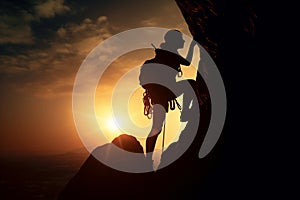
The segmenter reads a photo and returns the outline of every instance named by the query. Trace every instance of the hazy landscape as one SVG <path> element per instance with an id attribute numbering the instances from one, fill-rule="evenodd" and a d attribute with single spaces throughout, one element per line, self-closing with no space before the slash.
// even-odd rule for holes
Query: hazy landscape
<path id="1" fill-rule="evenodd" d="M 39 156 L 1 156 L 0 166 L 1 172 L 0 185 L 1 199 L 29 199 L 33 200 L 37 199 L 50 200 L 56 199 L 58 195 L 70 179 L 74 176 L 88 156 L 88 152 L 83 149 L 79 149 L 68 153 L 55 155 Z"/>

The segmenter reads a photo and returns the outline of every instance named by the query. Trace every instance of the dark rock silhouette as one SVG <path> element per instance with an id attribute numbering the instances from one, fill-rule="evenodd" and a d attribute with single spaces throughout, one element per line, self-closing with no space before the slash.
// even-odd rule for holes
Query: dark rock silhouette
<path id="1" fill-rule="evenodd" d="M 107 144 L 96 148 L 86 161 L 82 166 L 77 174 L 73 177 L 60 195 L 58 199 L 90 199 L 95 197 L 108 198 L 113 199 L 122 197 L 128 193 L 131 188 L 137 188 L 134 196 L 145 192 L 146 188 L 143 190 L 146 177 L 142 176 L 139 174 L 135 174 L 123 172 L 113 169 L 98 161 L 93 155 L 103 156 L 104 155 L 111 160 L 116 159 L 120 162 L 131 162 L 128 158 L 123 155 L 116 154 L 113 150 L 117 146 L 122 149 L 136 153 L 143 153 L 143 149 L 139 142 L 132 136 L 126 135 L 121 135 L 113 140 L 112 143 Z M 142 155 L 140 159 L 145 158 Z"/>
<path id="2" fill-rule="evenodd" d="M 140 144 L 138 140 L 134 137 L 126 134 L 123 134 L 113 140 L 113 141 L 111 142 L 120 148 L 130 152 L 137 153 L 145 153 L 143 152 L 143 148 Z"/>
<path id="3" fill-rule="evenodd" d="M 97 197 L 113 199 L 139 199 L 144 195 L 143 199 L 150 199 L 157 198 L 158 194 L 162 198 L 170 198 L 170 197 L 183 199 L 190 195 L 199 191 L 199 184 L 207 173 L 209 167 L 206 163 L 210 163 L 209 159 L 200 160 L 188 153 L 167 167 L 155 172 L 143 173 L 127 173 L 113 169 L 98 161 L 95 157 L 91 155 L 82 166 L 77 174 L 69 182 L 60 195 L 58 199 L 91 199 Z M 135 147 L 135 150 L 139 150 L 141 147 L 134 137 L 126 135 L 121 135 L 114 140 L 118 145 L 122 143 L 124 145 L 118 146 L 131 149 Z M 106 153 L 116 144 L 110 143 L 97 148 L 94 150 L 93 155 L 104 155 L 100 152 Z M 124 159 L 125 161 L 129 158 L 124 155 L 120 156 L 110 152 L 107 156 L 108 159 Z M 155 188 L 155 192 L 150 192 L 150 191 Z"/>

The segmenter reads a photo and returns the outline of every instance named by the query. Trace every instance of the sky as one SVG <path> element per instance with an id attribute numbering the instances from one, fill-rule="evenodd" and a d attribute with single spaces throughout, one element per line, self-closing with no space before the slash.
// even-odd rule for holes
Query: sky
<path id="1" fill-rule="evenodd" d="M 71 151 L 83 147 L 74 124 L 72 112 L 72 89 L 78 69 L 91 50 L 103 41 L 113 35 L 129 29 L 148 26 L 155 26 L 180 30 L 184 33 L 190 35 L 185 22 L 174 0 L 83 0 L 68 1 L 60 0 L 45 0 L 35 1 L 31 0 L 17 1 L 11 0 L 7 1 L 3 0 L 0 3 L 0 88 L 1 92 L 0 105 L 0 154 L 51 154 Z M 102 93 L 97 92 L 98 103 L 107 107 L 105 111 L 96 106 L 97 113 L 107 120 L 98 123 L 111 124 L 106 128 L 114 131 L 114 126 L 108 117 L 110 110 L 105 103 L 116 80 L 132 66 L 136 66 L 154 53 L 148 50 L 142 51 L 127 55 L 115 61 L 105 73 L 103 79 L 99 83 L 99 87 L 106 88 Z M 145 126 L 150 123 L 141 119 L 140 115 L 133 115 L 133 120 Z M 138 90 L 131 98 L 136 99 L 140 98 L 142 90 Z M 129 105 L 131 110 L 141 109 L 143 105 L 139 103 L 136 107 Z M 108 134 L 109 140 L 113 136 Z M 123 66 L 125 62 L 128 67 Z"/>

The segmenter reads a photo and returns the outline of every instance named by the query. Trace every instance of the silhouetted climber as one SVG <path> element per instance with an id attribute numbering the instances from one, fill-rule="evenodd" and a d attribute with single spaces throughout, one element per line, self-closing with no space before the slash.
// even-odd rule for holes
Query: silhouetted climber
<path id="1" fill-rule="evenodd" d="M 181 107 L 177 101 L 176 98 L 182 94 L 184 94 L 183 101 L 183 109 L 181 117 L 181 121 L 188 121 L 183 117 L 191 101 L 189 98 L 190 95 L 186 89 L 187 80 L 176 82 L 176 76 L 182 76 L 182 73 L 180 65 L 188 66 L 193 55 L 193 50 L 196 43 L 193 41 L 191 45 L 186 59 L 179 55 L 178 50 L 184 47 L 184 40 L 181 32 L 177 30 L 169 30 L 164 37 L 165 42 L 160 45 L 161 49 L 155 48 L 155 52 L 156 54 L 154 58 L 145 62 L 141 69 L 140 77 L 140 83 L 145 90 L 144 97 L 144 114 L 150 118 L 153 117 L 153 122 L 151 130 L 146 141 L 146 146 L 147 160 L 152 163 L 152 156 L 158 136 L 161 133 L 167 113 L 169 109 L 174 110 L 177 104 L 178 108 L 181 109 Z"/>

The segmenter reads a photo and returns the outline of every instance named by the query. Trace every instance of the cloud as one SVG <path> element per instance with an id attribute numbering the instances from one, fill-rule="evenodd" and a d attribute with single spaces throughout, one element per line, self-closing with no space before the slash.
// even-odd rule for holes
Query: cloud
<path id="1" fill-rule="evenodd" d="M 98 24 L 99 23 L 107 22 L 108 20 L 107 16 L 99 16 L 97 20 Z"/>
<path id="2" fill-rule="evenodd" d="M 32 44 L 36 41 L 32 30 L 32 22 L 40 23 L 40 18 L 51 18 L 57 15 L 63 14 L 70 10 L 70 7 L 64 4 L 64 0 L 48 0 L 44 2 L 40 2 L 32 8 L 25 8 L 11 2 L 7 5 L 9 3 L 5 2 L 3 7 L 0 7 L 0 44 Z"/>
<path id="3" fill-rule="evenodd" d="M 49 18 L 53 17 L 58 14 L 62 14 L 68 11 L 70 11 L 70 9 L 68 6 L 64 5 L 64 0 L 47 0 L 47 1 L 35 6 L 35 10 L 38 17 L 42 17 Z"/>
<path id="4" fill-rule="evenodd" d="M 1 31 L 0 36 L 0 44 L 2 43 L 21 44 L 32 44 L 33 42 L 33 38 L 31 29 L 29 26 L 23 25 L 16 28 L 17 27 L 11 27 L 0 23 L 0 29 L 4 30 L 6 31 Z"/>
<path id="5" fill-rule="evenodd" d="M 122 18 L 125 13 L 118 13 L 118 20 L 115 20 L 116 15 L 110 18 L 106 16 L 102 16 L 95 17 L 91 12 L 80 16 L 73 16 L 62 18 L 55 18 L 55 16 L 70 13 L 75 9 L 62 0 L 40 0 L 34 5 L 30 4 L 30 9 L 19 8 L 18 6 L 14 12 L 0 12 L 0 32 L 1 36 L 0 45 L 3 44 L 13 49 L 16 45 L 8 46 L 7 43 L 22 44 L 29 44 L 34 43 L 33 45 L 22 47 L 16 50 L 13 55 L 9 56 L 0 55 L 0 88 L 10 85 L 16 90 L 43 98 L 56 97 L 63 95 L 69 95 L 73 92 L 71 89 L 78 69 L 86 56 L 94 48 L 102 41 L 108 38 L 114 33 L 138 26 L 157 26 L 174 27 L 179 24 L 177 11 L 175 13 L 162 10 L 153 17 L 153 15 L 136 20 L 130 22 L 134 25 L 128 25 L 128 18 Z M 119 71 L 106 81 L 109 82 L 123 71 Z M 129 69 L 122 62 L 122 70 Z M 123 23 L 123 19 L 125 26 L 115 24 L 119 21 Z M 166 18 L 162 17 L 167 13 L 172 13 Z M 90 16 L 84 18 L 77 21 L 81 16 Z M 114 21 L 111 25 L 109 20 Z M 108 51 L 114 50 L 109 47 Z"/>
<path id="6" fill-rule="evenodd" d="M 57 29 L 56 34 L 54 38 L 49 39 L 49 46 L 46 48 L 39 48 L 28 50 L 17 56 L 0 56 L 0 81 L 3 86 L 3 80 L 8 84 L 12 85 L 16 91 L 34 94 L 36 97 L 47 98 L 58 97 L 62 95 L 70 95 L 72 92 L 73 83 L 78 69 L 80 65 L 89 52 L 101 42 L 112 35 L 110 31 L 110 25 L 106 16 L 101 16 L 95 19 L 86 18 L 78 23 L 68 23 Z"/>
<path id="7" fill-rule="evenodd" d="M 107 32 L 108 24 L 109 26 L 108 20 L 106 16 L 100 16 L 95 20 L 91 20 L 93 19 L 87 18 L 83 19 L 81 23 L 76 24 L 74 23 L 70 23 L 59 29 L 58 29 L 57 33 L 62 37 L 67 36 L 75 37 L 74 36 L 86 37 L 99 34 L 103 34 L 103 33 Z M 68 35 L 65 34 L 67 33 Z"/>
<path id="8" fill-rule="evenodd" d="M 142 22 L 140 23 L 144 26 L 154 26 L 152 27 L 157 26 L 158 26 L 159 22 L 159 19 L 154 17 L 152 17 L 152 18 L 140 21 Z"/>
<path id="9" fill-rule="evenodd" d="M 84 18 L 81 22 L 76 24 L 72 23 L 67 24 L 57 30 L 56 33 L 58 37 L 56 41 L 59 47 L 58 50 L 67 52 L 66 48 L 61 46 L 62 43 L 69 44 L 73 46 L 71 47 L 69 45 L 69 50 L 71 48 L 76 51 L 76 53 L 80 55 L 85 56 L 98 44 L 105 39 L 111 36 L 110 25 L 106 16 L 100 16 L 95 20 L 88 18 Z"/>
<path id="10" fill-rule="evenodd" d="M 58 29 L 57 32 L 56 32 L 59 37 L 63 38 L 66 34 L 66 29 L 62 27 Z"/>
<path id="11" fill-rule="evenodd" d="M 6 43 L 19 44 L 29 44 L 33 43 L 33 37 L 31 28 L 30 24 L 33 19 L 34 21 L 34 16 L 28 12 L 24 10 L 16 10 L 14 14 L 12 15 L 4 14 L 0 15 L 0 44 Z"/>

